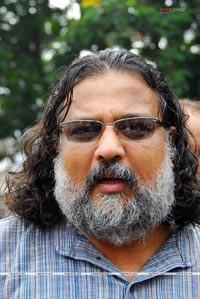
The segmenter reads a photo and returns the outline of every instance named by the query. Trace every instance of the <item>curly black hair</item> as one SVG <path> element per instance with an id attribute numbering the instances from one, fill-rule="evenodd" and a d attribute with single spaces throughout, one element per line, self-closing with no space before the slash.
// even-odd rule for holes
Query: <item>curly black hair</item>
<path id="1" fill-rule="evenodd" d="M 60 122 L 64 119 L 68 112 L 73 99 L 73 89 L 76 84 L 85 78 L 99 74 L 103 74 L 112 70 L 137 74 L 144 79 L 149 86 L 158 94 L 159 102 L 159 108 L 162 113 L 162 121 L 170 126 L 176 127 L 176 133 L 174 137 L 174 142 L 175 154 L 173 159 L 175 179 L 175 192 L 176 204 L 173 211 L 173 219 L 175 223 L 181 225 L 194 224 L 200 224 L 200 191 L 196 173 L 198 166 L 198 159 L 191 151 L 188 145 L 188 136 L 185 123 L 187 119 L 183 112 L 177 99 L 168 86 L 162 74 L 143 58 L 125 50 L 116 51 L 108 49 L 103 51 L 96 52 L 81 58 L 76 58 L 66 70 L 52 90 L 44 110 L 41 121 L 33 127 L 27 130 L 23 136 L 21 145 L 26 157 L 20 172 L 10 173 L 7 179 L 7 192 L 5 198 L 6 205 L 13 212 L 43 227 L 52 225 L 61 220 L 63 216 L 61 211 L 54 196 L 54 189 L 55 183 L 53 162 L 58 154 L 58 148 L 60 133 Z"/>

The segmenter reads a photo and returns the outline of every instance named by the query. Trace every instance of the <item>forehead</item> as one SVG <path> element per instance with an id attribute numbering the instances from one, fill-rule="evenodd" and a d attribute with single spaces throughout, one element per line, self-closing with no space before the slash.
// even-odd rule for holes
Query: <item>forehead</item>
<path id="1" fill-rule="evenodd" d="M 198 140 L 199 143 L 200 141 L 200 115 L 196 114 L 198 113 L 193 113 L 193 112 L 192 110 L 189 114 L 190 116 L 187 122 L 188 122 L 188 127 L 189 127 L 191 131 L 195 136 Z"/>
<path id="2" fill-rule="evenodd" d="M 73 92 L 73 98 L 71 107 L 67 116 L 68 119 L 85 117 L 86 118 L 93 118 L 102 119 L 103 117 L 109 116 L 113 118 L 119 118 L 125 115 L 133 115 L 152 116 L 157 117 L 158 111 L 158 97 L 156 93 L 139 75 L 126 72 L 110 71 L 106 73 L 93 76 L 84 79 L 75 86 Z"/>

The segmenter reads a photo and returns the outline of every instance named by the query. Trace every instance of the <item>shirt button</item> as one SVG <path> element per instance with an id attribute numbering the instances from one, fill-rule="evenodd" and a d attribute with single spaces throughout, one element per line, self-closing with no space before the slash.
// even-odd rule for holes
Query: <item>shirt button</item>
<path id="1" fill-rule="evenodd" d="M 99 256 L 96 257 L 97 260 L 101 260 L 101 257 Z"/>

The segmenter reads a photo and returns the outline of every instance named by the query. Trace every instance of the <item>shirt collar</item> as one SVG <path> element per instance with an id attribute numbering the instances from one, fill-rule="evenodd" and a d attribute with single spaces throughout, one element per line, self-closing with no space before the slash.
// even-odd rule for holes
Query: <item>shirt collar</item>
<path id="1" fill-rule="evenodd" d="M 196 246 L 198 247 L 196 240 L 197 234 L 200 238 L 199 230 L 198 228 L 194 228 L 191 226 L 187 226 L 182 228 L 177 228 L 162 247 L 156 252 L 156 254 L 151 257 L 134 279 L 134 282 L 138 282 L 146 280 L 156 276 L 169 275 L 176 275 L 177 268 L 186 268 L 190 267 L 194 265 L 198 255 L 196 251 Z"/>
<path id="2" fill-rule="evenodd" d="M 107 271 L 114 272 L 119 272 L 119 269 L 99 251 L 86 237 L 86 236 L 79 231 L 74 226 L 67 222 L 62 222 L 59 226 L 54 235 L 55 245 L 56 251 L 61 255 L 70 257 L 76 260 L 80 260 L 88 262 L 93 264 Z"/>
<path id="3" fill-rule="evenodd" d="M 143 280 L 148 277 L 148 278 L 156 276 L 160 273 L 165 273 L 174 269 L 190 267 L 194 264 L 197 256 L 195 243 L 197 237 L 200 238 L 199 229 L 191 226 L 181 228 L 177 228 L 163 246 L 157 251 L 155 255 L 151 257 L 140 272 L 143 276 L 143 271 L 144 273 Z M 119 268 L 116 267 L 108 260 L 104 256 L 84 235 L 67 222 L 63 222 L 55 232 L 55 247 L 58 253 L 75 259 L 84 260 L 99 266 L 102 268 L 110 269 L 111 271 L 115 271 Z M 141 279 L 136 276 L 135 280 Z"/>

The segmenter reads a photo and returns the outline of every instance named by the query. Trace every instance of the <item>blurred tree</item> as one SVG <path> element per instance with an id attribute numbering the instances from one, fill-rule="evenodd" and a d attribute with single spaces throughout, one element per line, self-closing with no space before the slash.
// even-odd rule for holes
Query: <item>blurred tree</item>
<path id="1" fill-rule="evenodd" d="M 102 0 L 99 5 L 84 6 L 84 1 L 80 1 L 82 19 L 71 26 L 66 38 L 71 49 L 74 49 L 77 43 L 78 48 L 84 47 L 88 49 L 87 43 L 91 49 L 101 49 L 107 47 L 119 46 L 129 49 L 133 49 L 137 53 L 156 63 L 158 67 L 166 76 L 168 82 L 178 97 L 186 96 L 194 98 L 200 96 L 200 86 L 199 82 L 200 74 L 199 62 L 200 46 L 200 3 L 198 0 L 184 1 L 164 1 L 171 6 L 162 5 L 158 1 L 144 0 L 140 1 L 134 0 L 125 0 L 121 1 L 109 0 L 106 1 Z M 172 11 L 164 14 L 160 12 L 162 7 L 170 8 Z"/>
<path id="2" fill-rule="evenodd" d="M 1 40 L 0 57 L 0 67 L 1 71 L 0 80 L 0 93 L 1 97 L 0 102 L 0 116 L 1 138 L 13 135 L 18 130 L 22 131 L 27 126 L 34 122 L 38 114 L 43 103 L 43 98 L 47 92 L 48 86 L 48 81 L 46 77 L 46 73 L 42 59 L 42 52 L 49 37 L 45 30 L 45 25 L 49 22 L 54 25 L 52 13 L 45 0 L 35 1 L 17 0 L 19 1 L 7 0 L 2 0 L 0 10 L 0 36 Z M 50 38 L 53 39 L 53 33 Z"/>
<path id="3" fill-rule="evenodd" d="M 200 75 L 199 61 L 200 47 L 200 4 L 198 0 L 178 1 L 167 0 L 161 5 L 158 1 L 148 0 L 71 0 L 70 4 L 64 9 L 53 8 L 48 6 L 48 0 L 1 0 L 0 15 L 0 39 L 1 43 L 0 54 L 0 138 L 17 135 L 18 131 L 22 131 L 39 117 L 44 102 L 47 96 L 50 84 L 55 80 L 63 65 L 67 65 L 82 50 L 99 50 L 107 47 L 126 48 L 144 56 L 156 64 L 161 71 L 165 74 L 168 82 L 178 97 L 199 97 L 200 91 L 199 79 Z M 161 7 L 174 8 L 179 8 L 182 10 L 166 13 L 160 13 Z"/>

